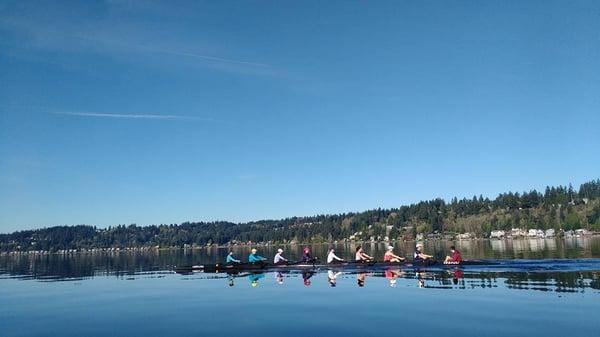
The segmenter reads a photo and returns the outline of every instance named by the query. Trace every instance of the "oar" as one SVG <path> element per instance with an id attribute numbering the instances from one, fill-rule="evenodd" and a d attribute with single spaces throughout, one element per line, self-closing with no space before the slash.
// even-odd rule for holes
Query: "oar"
<path id="1" fill-rule="evenodd" d="M 289 262 L 284 265 L 290 266 L 297 265 L 301 263 L 303 263 L 303 261 L 302 260 L 298 260 L 298 261 L 291 262 L 287 261 Z"/>

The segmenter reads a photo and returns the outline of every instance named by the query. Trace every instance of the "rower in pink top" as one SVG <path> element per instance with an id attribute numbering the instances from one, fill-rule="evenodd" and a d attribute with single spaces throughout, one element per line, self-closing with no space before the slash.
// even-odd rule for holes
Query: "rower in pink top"
<path id="1" fill-rule="evenodd" d="M 405 260 L 405 258 L 399 256 L 394 254 L 393 251 L 393 245 L 392 247 L 391 245 L 387 247 L 387 250 L 385 254 L 384 255 L 384 262 L 400 262 Z"/>

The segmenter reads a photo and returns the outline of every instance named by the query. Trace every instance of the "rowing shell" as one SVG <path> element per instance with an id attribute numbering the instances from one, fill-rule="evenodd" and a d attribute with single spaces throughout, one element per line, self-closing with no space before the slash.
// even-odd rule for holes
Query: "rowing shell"
<path id="1" fill-rule="evenodd" d="M 226 272 L 257 271 L 262 270 L 302 270 L 325 269 L 383 269 L 396 267 L 399 268 L 439 267 L 452 268 L 467 265 L 488 265 L 492 262 L 481 260 L 473 260 L 463 261 L 459 263 L 451 263 L 445 264 L 431 260 L 424 261 L 402 262 L 353 262 L 355 261 L 333 263 L 329 264 L 300 262 L 285 264 L 253 263 L 217 264 L 210 264 L 187 266 L 179 266 L 174 269 L 177 272 L 182 273 L 200 271 L 213 273 Z"/>

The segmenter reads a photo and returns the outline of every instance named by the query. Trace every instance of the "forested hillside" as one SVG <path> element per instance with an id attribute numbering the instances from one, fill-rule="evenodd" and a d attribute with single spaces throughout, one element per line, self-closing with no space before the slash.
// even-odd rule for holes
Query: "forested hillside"
<path id="1" fill-rule="evenodd" d="M 492 200 L 481 196 L 447 201 L 436 199 L 390 209 L 378 209 L 355 213 L 290 218 L 279 220 L 264 220 L 238 224 L 229 222 L 191 222 L 145 226 L 121 225 L 104 228 L 83 225 L 75 226 L 62 226 L 0 234 L 0 252 L 14 251 L 80 249 L 119 247 L 182 247 L 186 245 L 199 245 L 250 242 L 320 242 L 349 239 L 359 240 L 406 239 L 414 238 L 418 233 L 460 233 L 469 232 L 485 238 L 494 229 L 526 228 L 566 230 L 584 228 L 600 232 L 600 179 L 581 184 L 577 191 L 571 186 L 547 187 L 544 192 L 532 191 L 521 193 L 502 193 Z"/>

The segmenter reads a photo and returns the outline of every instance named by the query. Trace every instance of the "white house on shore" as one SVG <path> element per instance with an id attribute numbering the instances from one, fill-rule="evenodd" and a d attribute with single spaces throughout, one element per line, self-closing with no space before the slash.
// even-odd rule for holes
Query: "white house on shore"
<path id="1" fill-rule="evenodd" d="M 527 230 L 520 228 L 512 228 L 511 231 L 511 236 L 514 237 L 524 237 L 528 236 L 528 234 Z"/>
<path id="2" fill-rule="evenodd" d="M 529 229 L 527 236 L 531 238 L 543 238 L 545 235 L 544 231 L 539 229 Z"/>
<path id="3" fill-rule="evenodd" d="M 506 236 L 506 232 L 503 230 L 495 230 L 490 232 L 490 238 L 495 239 L 501 239 L 505 237 Z"/>
<path id="4" fill-rule="evenodd" d="M 583 236 L 592 235 L 592 232 L 591 232 L 586 229 L 578 229 L 576 230 L 575 231 L 575 235 L 578 236 Z"/>

